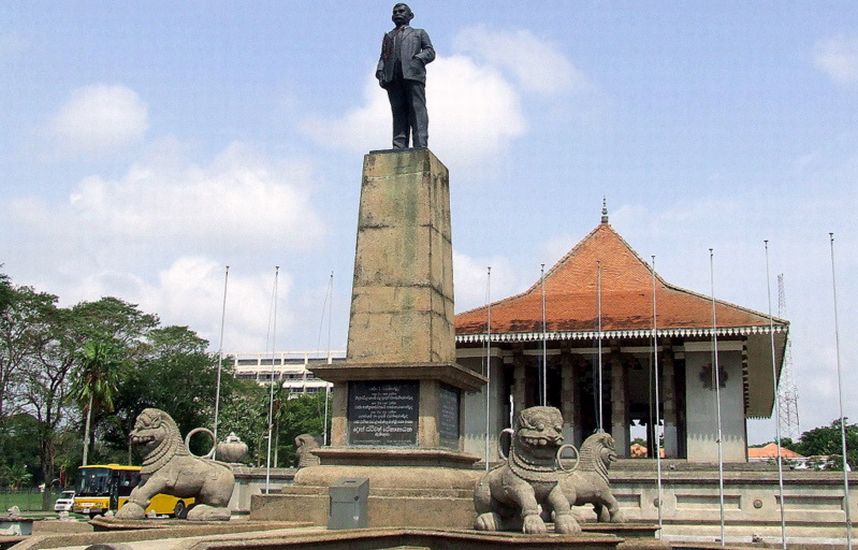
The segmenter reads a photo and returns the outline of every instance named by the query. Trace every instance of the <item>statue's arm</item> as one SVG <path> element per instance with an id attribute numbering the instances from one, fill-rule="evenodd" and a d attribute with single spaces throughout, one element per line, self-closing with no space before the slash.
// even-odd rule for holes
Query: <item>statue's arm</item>
<path id="1" fill-rule="evenodd" d="M 435 59 L 435 52 L 428 34 L 425 30 L 420 30 L 420 50 L 414 57 L 421 60 L 425 65 L 431 62 Z"/>
<path id="2" fill-rule="evenodd" d="M 382 79 L 384 66 L 385 50 L 387 39 L 387 35 L 385 34 L 382 39 L 382 44 L 381 44 L 379 60 L 377 66 L 376 73 L 376 77 L 379 81 Z"/>

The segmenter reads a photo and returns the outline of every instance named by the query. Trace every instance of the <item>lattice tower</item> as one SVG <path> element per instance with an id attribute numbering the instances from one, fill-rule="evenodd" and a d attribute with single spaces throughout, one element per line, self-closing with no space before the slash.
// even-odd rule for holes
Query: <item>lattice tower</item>
<path id="1" fill-rule="evenodd" d="M 791 338 L 787 337 L 779 384 L 778 392 L 780 403 L 780 419 L 782 435 L 797 441 L 801 434 L 799 418 L 798 401 L 798 392 L 794 381 L 791 354 Z M 778 316 L 783 319 L 786 314 L 786 304 L 783 274 L 779 274 L 777 278 L 778 284 Z"/>

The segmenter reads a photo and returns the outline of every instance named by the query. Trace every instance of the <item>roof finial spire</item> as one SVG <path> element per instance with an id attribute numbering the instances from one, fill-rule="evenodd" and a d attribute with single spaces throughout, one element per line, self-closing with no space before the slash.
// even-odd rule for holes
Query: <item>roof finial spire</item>
<path id="1" fill-rule="evenodd" d="M 607 224 L 608 222 L 608 212 L 606 204 L 606 199 L 604 195 L 603 197 L 601 215 L 601 223 L 603 224 Z"/>

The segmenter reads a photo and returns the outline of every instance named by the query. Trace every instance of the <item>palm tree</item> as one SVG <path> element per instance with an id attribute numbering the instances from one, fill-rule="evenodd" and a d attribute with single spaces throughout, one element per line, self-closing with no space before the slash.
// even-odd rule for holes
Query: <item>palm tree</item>
<path id="1" fill-rule="evenodd" d="M 88 340 L 76 356 L 76 376 L 73 385 L 73 394 L 79 403 L 86 403 L 86 415 L 85 432 L 82 464 L 87 466 L 90 440 L 90 432 L 93 407 L 97 405 L 109 412 L 113 410 L 113 400 L 124 363 L 118 348 L 114 343 L 106 340 Z"/>

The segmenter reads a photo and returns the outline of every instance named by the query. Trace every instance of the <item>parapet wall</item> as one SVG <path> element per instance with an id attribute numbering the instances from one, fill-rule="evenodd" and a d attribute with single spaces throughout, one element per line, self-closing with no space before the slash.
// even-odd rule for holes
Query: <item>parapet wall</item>
<path id="1" fill-rule="evenodd" d="M 665 536 L 683 538 L 720 535 L 720 497 L 717 465 L 685 467 L 665 461 L 662 473 L 662 518 Z M 784 503 L 787 538 L 805 540 L 846 539 L 843 472 L 806 472 L 784 471 Z M 778 473 L 776 469 L 730 468 L 724 472 L 724 512 L 726 537 L 735 541 L 737 537 L 750 541 L 754 535 L 768 539 L 781 537 L 781 522 Z M 658 522 L 658 486 L 654 460 L 645 469 L 612 469 L 611 477 L 613 492 L 629 521 Z M 850 514 L 853 519 L 858 517 L 858 477 L 850 476 Z"/>

